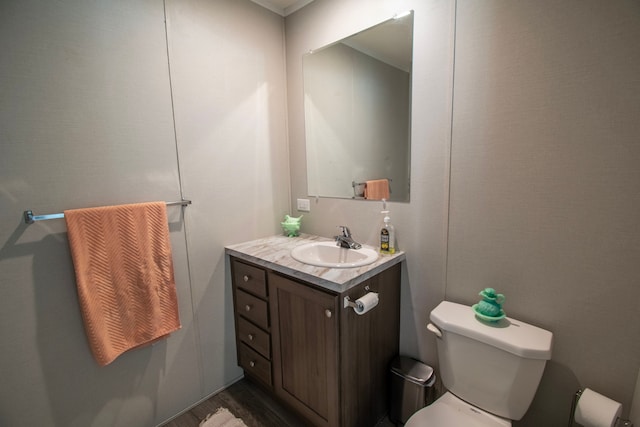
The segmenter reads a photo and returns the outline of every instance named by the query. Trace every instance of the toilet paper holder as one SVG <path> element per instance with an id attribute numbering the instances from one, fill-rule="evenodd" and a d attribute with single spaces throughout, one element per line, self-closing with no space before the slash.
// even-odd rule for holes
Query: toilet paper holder
<path id="1" fill-rule="evenodd" d="M 568 427 L 574 427 L 575 423 L 575 413 L 578 402 L 584 390 L 580 388 L 575 394 L 572 403 L 569 422 Z M 633 423 L 629 420 L 618 417 L 613 427 L 634 427 Z"/>
<path id="2" fill-rule="evenodd" d="M 343 301 L 343 308 L 352 308 L 355 312 L 359 314 L 363 314 L 362 309 L 364 308 L 359 304 L 359 300 L 352 301 L 349 296 L 345 296 Z M 365 294 L 362 296 L 365 297 L 370 294 L 375 295 L 376 300 L 374 304 L 371 308 L 367 308 L 364 312 L 365 313 L 370 310 L 374 308 L 377 304 L 377 293 L 371 291 L 369 286 L 365 286 L 364 291 L 365 289 Z"/>

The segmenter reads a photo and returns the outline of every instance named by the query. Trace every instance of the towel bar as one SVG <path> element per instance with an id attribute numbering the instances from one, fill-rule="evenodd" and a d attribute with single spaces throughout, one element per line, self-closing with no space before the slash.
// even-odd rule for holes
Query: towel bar
<path id="1" fill-rule="evenodd" d="M 360 182 L 352 181 L 352 187 L 354 187 L 360 185 L 366 185 L 366 181 Z M 392 182 L 392 179 L 390 178 L 383 178 L 386 179 L 390 182 Z"/>
<path id="2" fill-rule="evenodd" d="M 366 181 L 360 182 L 356 182 L 356 180 L 352 181 L 352 186 L 354 191 L 354 195 L 352 198 L 356 199 L 360 199 L 364 198 L 364 190 L 366 186 Z M 391 185 L 392 179 L 390 178 L 383 178 L 388 180 L 389 184 L 389 191 L 391 194 L 391 188 L 390 183 Z"/>
<path id="3" fill-rule="evenodd" d="M 37 221 L 39 221 L 64 218 L 64 213 L 60 213 L 40 215 L 34 215 L 31 210 L 27 210 L 23 212 L 23 217 L 26 224 L 31 224 Z M 166 205 L 169 206 L 179 205 L 186 206 L 192 204 L 192 200 L 184 200 L 180 201 L 166 202 Z"/>

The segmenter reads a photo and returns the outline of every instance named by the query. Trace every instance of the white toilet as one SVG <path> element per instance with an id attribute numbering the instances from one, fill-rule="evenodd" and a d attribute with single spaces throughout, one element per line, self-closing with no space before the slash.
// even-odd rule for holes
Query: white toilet
<path id="1" fill-rule="evenodd" d="M 507 317 L 495 323 L 478 320 L 470 306 L 444 301 L 431 312 L 428 330 L 436 334 L 440 375 L 447 392 L 433 403 L 412 415 L 404 427 L 481 427 L 511 427 L 511 420 L 520 420 L 529 408 L 539 384 L 546 362 L 551 357 L 552 333 L 543 329 Z"/>

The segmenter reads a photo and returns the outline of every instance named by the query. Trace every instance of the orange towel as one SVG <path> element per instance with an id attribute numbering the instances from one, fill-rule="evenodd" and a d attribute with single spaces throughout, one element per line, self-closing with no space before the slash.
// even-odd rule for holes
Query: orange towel
<path id="1" fill-rule="evenodd" d="M 70 210 L 64 211 L 75 272 L 80 306 L 90 347 L 95 358 L 101 366 L 105 366 L 127 350 L 153 342 L 180 328 L 175 282 L 165 202 L 153 202 L 127 205 Z"/>
<path id="2" fill-rule="evenodd" d="M 390 191 L 389 190 L 389 183 L 388 179 L 379 179 L 377 180 L 372 180 L 366 181 L 365 192 L 365 199 L 369 199 L 376 200 L 384 199 L 388 200 Z"/>

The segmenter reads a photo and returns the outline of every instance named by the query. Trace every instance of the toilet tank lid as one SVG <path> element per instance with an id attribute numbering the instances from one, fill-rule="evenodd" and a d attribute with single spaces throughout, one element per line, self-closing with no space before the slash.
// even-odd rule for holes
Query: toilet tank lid
<path id="1" fill-rule="evenodd" d="M 497 322 L 487 322 L 477 319 L 471 306 L 446 301 L 442 301 L 430 314 L 431 321 L 442 330 L 461 335 L 477 340 L 524 358 L 549 360 L 551 356 L 552 341 L 553 335 L 550 331 L 507 317 Z"/>

